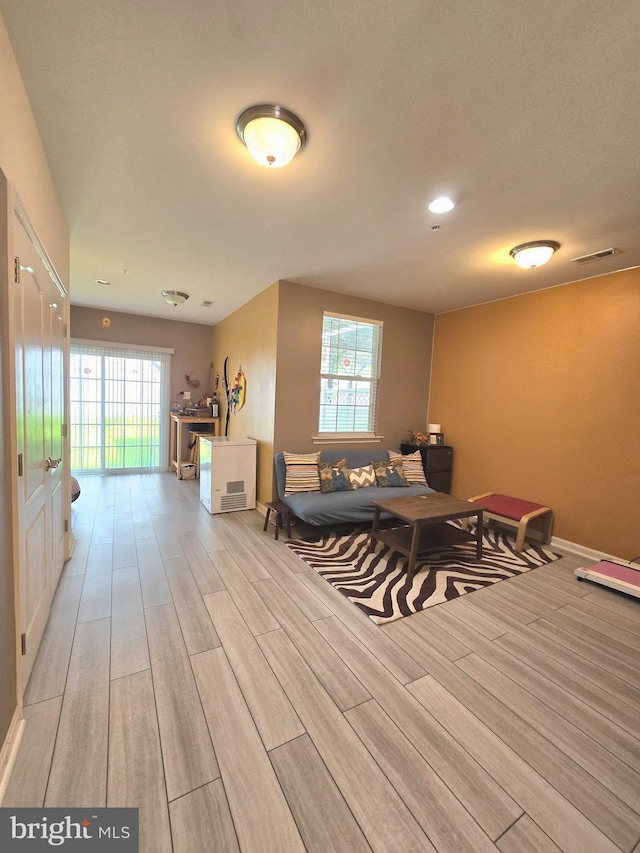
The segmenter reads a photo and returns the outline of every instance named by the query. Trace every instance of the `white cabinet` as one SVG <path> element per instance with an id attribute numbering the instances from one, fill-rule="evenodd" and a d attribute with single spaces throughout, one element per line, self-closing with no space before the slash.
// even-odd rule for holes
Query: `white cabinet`
<path id="1" fill-rule="evenodd" d="M 256 459 L 257 441 L 249 438 L 215 437 L 200 436 L 199 440 L 200 444 L 200 500 L 211 514 L 256 508 Z"/>

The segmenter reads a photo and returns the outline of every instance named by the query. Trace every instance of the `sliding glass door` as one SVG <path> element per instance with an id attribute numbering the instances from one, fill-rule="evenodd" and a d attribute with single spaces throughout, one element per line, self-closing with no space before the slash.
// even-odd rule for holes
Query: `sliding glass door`
<path id="1" fill-rule="evenodd" d="M 167 466 L 170 358 L 170 350 L 157 351 L 72 341 L 69 370 L 71 467 L 74 472 L 108 473 L 165 470 Z"/>

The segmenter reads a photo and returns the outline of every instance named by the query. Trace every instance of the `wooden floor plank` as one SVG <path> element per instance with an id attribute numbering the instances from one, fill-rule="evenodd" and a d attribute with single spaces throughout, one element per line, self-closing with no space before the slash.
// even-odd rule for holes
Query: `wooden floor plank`
<path id="1" fill-rule="evenodd" d="M 11 776 L 1 806 L 5 808 L 43 807 L 46 789 L 56 737 L 63 697 L 58 696 L 23 708 L 25 728 Z"/>
<path id="2" fill-rule="evenodd" d="M 309 571 L 299 576 L 300 580 L 318 595 L 327 605 L 330 610 L 329 615 L 335 615 L 364 645 L 368 647 L 383 664 L 400 682 L 406 684 L 426 674 L 424 668 L 396 643 L 379 630 L 377 626 L 314 571 Z"/>
<path id="3" fill-rule="evenodd" d="M 140 582 L 137 565 L 130 568 L 113 570 L 112 602 L 111 659 L 111 678 L 114 679 L 147 669 L 150 665 Z"/>
<path id="4" fill-rule="evenodd" d="M 150 670 L 145 670 L 114 680 L 111 685 L 107 807 L 134 807 L 139 809 L 139 825 L 140 849 L 144 853 L 172 853 L 166 791 L 152 680 Z"/>
<path id="5" fill-rule="evenodd" d="M 549 782 L 537 773 L 432 676 L 427 676 L 409 686 L 410 690 L 455 738 L 487 769 L 496 780 L 512 793 L 525 810 L 547 835 L 566 853 L 619 853 L 619 848 L 612 842 L 577 809 L 561 796 Z"/>
<path id="6" fill-rule="evenodd" d="M 417 750 L 454 793 L 491 839 L 495 840 L 520 816 L 522 810 L 505 791 L 496 784 L 482 767 L 461 748 L 446 730 L 433 719 L 405 688 L 396 681 L 363 644 L 356 640 L 336 618 L 332 618 L 316 623 L 316 627 L 340 655 L 369 692 L 401 730 Z"/>
<path id="7" fill-rule="evenodd" d="M 184 555 L 188 562 L 201 594 L 208 594 L 224 590 L 225 586 L 210 557 L 198 539 L 187 533 L 180 533 L 177 538 L 183 550 Z"/>
<path id="8" fill-rule="evenodd" d="M 640 652 L 640 617 L 633 618 L 619 614 L 612 618 L 610 612 L 596 604 L 582 599 L 574 604 L 566 605 L 557 613 L 561 616 L 568 616 L 593 628 L 603 634 L 635 650 Z"/>
<path id="9" fill-rule="evenodd" d="M 215 747 L 223 781 L 241 850 L 245 853 L 295 853 L 304 851 L 304 846 L 267 754 L 223 650 L 216 649 L 193 656 L 192 661 L 208 724 Z"/>
<path id="10" fill-rule="evenodd" d="M 585 678 L 630 707 L 640 712 L 640 689 L 634 668 L 624 666 L 609 656 L 607 652 L 575 637 L 559 628 L 541 619 L 529 626 L 523 627 L 513 632 L 513 636 L 520 637 L 565 668 L 572 669 L 576 672 L 583 673 Z"/>
<path id="11" fill-rule="evenodd" d="M 499 648 L 506 653 L 504 657 L 494 654 L 490 657 L 491 662 L 516 681 L 585 732 L 595 738 L 614 754 L 632 766 L 640 767 L 640 730 L 638 726 L 638 712 L 588 681 L 589 671 L 586 667 L 576 670 L 561 665 L 511 633 L 500 639 Z"/>
<path id="12" fill-rule="evenodd" d="M 531 819 L 528 815 L 524 815 L 499 839 L 496 845 L 502 853 L 562 853 L 557 846 Z"/>
<path id="13" fill-rule="evenodd" d="M 290 703 L 231 597 L 229 592 L 224 591 L 205 596 L 204 600 L 218 632 L 224 649 L 265 746 L 269 750 L 301 735 L 304 729 Z"/>
<path id="14" fill-rule="evenodd" d="M 459 668 L 518 716 L 590 774 L 608 790 L 600 793 L 600 801 L 612 794 L 630 807 L 626 817 L 640 836 L 640 815 L 634 820 L 633 809 L 640 806 L 640 775 L 593 738 L 536 697 L 477 654 L 473 654 L 457 662 Z M 523 680 L 526 680 L 526 674 L 522 672 Z"/>
<path id="15" fill-rule="evenodd" d="M 319 597 L 303 583 L 301 583 L 300 576 L 292 572 L 286 565 L 278 554 L 272 552 L 267 548 L 263 548 L 258 551 L 253 550 L 257 557 L 267 570 L 273 579 L 277 582 L 310 621 L 331 615 L 331 611 Z"/>
<path id="16" fill-rule="evenodd" d="M 433 847 L 405 805 L 338 709 L 326 693 L 284 632 L 280 630 L 260 636 L 258 640 L 325 764 L 336 782 L 372 849 L 384 853 L 392 850 L 402 853 L 413 850 L 434 853 Z"/>
<path id="17" fill-rule="evenodd" d="M 145 611 L 154 687 L 160 732 L 168 798 L 172 800 L 219 777 L 219 772 L 187 653 L 173 605 L 162 605 Z"/>
<path id="18" fill-rule="evenodd" d="M 170 808 L 173 843 L 173 853 L 213 853 L 218 850 L 222 853 L 239 853 L 238 843 L 223 785 L 220 778 L 172 802 Z"/>
<path id="19" fill-rule="evenodd" d="M 428 671 L 428 650 L 434 648 L 446 657 L 452 661 L 471 653 L 473 649 L 461 642 L 426 618 L 427 610 L 383 626 L 381 630 L 388 636 L 395 640 L 402 640 L 399 644 L 411 651 L 412 656 Z M 417 652 L 421 650 L 419 658 Z"/>
<path id="20" fill-rule="evenodd" d="M 346 717 L 420 824 L 439 853 L 495 853 L 496 847 L 472 817 L 382 709 L 374 699 L 346 712 Z"/>
<path id="21" fill-rule="evenodd" d="M 331 851 L 335 853 L 366 853 L 371 850 L 351 812 L 308 735 L 304 735 L 271 751 L 270 758 L 295 819 L 306 849 L 310 851 Z"/>
<path id="22" fill-rule="evenodd" d="M 250 581 L 246 578 L 232 552 L 224 550 L 210 553 L 211 559 L 231 596 L 242 615 L 247 625 L 254 636 L 276 629 L 280 627 L 277 620 L 265 605 Z"/>
<path id="23" fill-rule="evenodd" d="M 61 696 L 64 691 L 76 624 L 76 620 L 83 583 L 83 575 L 60 578 L 49 617 L 24 696 L 23 705 L 29 705 L 57 696 Z"/>
<path id="24" fill-rule="evenodd" d="M 138 561 L 134 526 L 132 518 L 119 518 L 114 521 L 113 564 L 113 569 L 126 568 L 132 566 L 137 566 Z"/>
<path id="25" fill-rule="evenodd" d="M 191 655 L 220 646 L 220 641 L 198 588 L 185 557 L 178 557 L 164 560 L 165 570 L 187 651 Z"/>
<path id="26" fill-rule="evenodd" d="M 613 642 L 609 642 L 603 635 L 591 630 L 586 626 L 575 622 L 571 626 L 568 621 L 540 619 L 530 626 L 537 632 L 557 642 L 565 644 L 570 650 L 593 662 L 618 678 L 629 683 L 633 688 L 639 684 L 638 666 L 636 662 L 637 654 L 618 653 Z"/>
<path id="27" fill-rule="evenodd" d="M 172 599 L 161 556 L 155 536 L 148 538 L 142 538 L 137 541 L 138 564 L 144 608 L 148 608 L 171 603 Z"/>
<path id="28" fill-rule="evenodd" d="M 103 807 L 106 803 L 109 689 L 110 619 L 102 619 L 79 624 L 76 629 L 48 786 L 44 803 L 48 807 Z"/>
<path id="29" fill-rule="evenodd" d="M 370 695 L 350 670 L 299 609 L 274 580 L 270 579 L 255 584 L 256 589 L 269 607 L 335 703 L 343 711 L 369 699 Z"/>
<path id="30" fill-rule="evenodd" d="M 230 551 L 229 551 L 240 568 L 247 580 L 253 583 L 262 580 L 268 579 L 272 576 L 257 557 L 255 553 L 247 547 L 246 542 L 241 544 L 236 543 Z M 210 553 L 212 560 L 214 555 Z M 222 550 L 221 547 L 215 550 Z"/>

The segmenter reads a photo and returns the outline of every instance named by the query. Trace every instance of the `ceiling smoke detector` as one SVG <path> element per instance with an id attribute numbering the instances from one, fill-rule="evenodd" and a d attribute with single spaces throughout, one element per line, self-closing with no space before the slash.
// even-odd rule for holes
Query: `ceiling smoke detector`
<path id="1" fill-rule="evenodd" d="M 189 298 L 189 294 L 182 292 L 171 290 L 163 290 L 161 293 L 167 303 L 175 307 L 183 304 Z"/>

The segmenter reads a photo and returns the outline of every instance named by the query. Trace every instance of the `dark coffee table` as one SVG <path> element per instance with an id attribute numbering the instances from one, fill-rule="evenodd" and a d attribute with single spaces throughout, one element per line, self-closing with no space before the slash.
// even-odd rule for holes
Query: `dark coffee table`
<path id="1" fill-rule="evenodd" d="M 375 508 L 370 547 L 374 547 L 376 541 L 381 541 L 392 549 L 408 557 L 407 573 L 408 579 L 412 578 L 417 558 L 431 551 L 439 550 L 475 539 L 477 560 L 482 560 L 482 547 L 483 505 L 459 499 L 444 493 L 437 492 L 429 495 L 400 497 L 371 501 Z M 382 510 L 407 523 L 406 525 L 387 529 L 379 529 L 379 521 Z M 445 522 L 450 520 L 467 518 L 477 516 L 476 530 L 473 534 Z"/>

